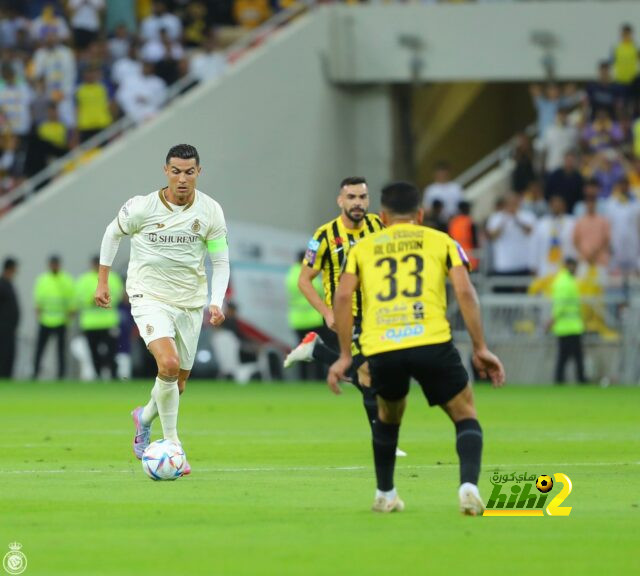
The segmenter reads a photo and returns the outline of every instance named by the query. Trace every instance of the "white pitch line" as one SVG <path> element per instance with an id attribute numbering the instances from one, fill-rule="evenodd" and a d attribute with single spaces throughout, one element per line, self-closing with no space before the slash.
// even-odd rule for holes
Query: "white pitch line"
<path id="1" fill-rule="evenodd" d="M 372 466 L 346 466 L 338 467 L 308 466 L 290 467 L 284 466 L 282 467 L 249 467 L 227 468 L 196 468 L 197 473 L 213 473 L 292 472 L 337 471 L 355 471 L 370 470 Z M 572 462 L 556 463 L 550 462 L 529 464 L 488 464 L 484 466 L 486 472 L 490 472 L 505 468 L 513 469 L 534 468 L 552 468 L 560 467 L 567 468 L 579 466 L 635 466 L 640 465 L 640 461 L 636 462 Z M 111 469 L 107 470 L 89 469 L 67 469 L 45 470 L 32 469 L 34 470 L 16 470 L 0 471 L 0 476 L 6 474 L 62 474 L 67 473 L 86 474 L 132 473 L 133 469 Z M 398 470 L 414 470 L 459 467 L 457 463 L 444 464 L 408 465 L 398 464 Z"/>

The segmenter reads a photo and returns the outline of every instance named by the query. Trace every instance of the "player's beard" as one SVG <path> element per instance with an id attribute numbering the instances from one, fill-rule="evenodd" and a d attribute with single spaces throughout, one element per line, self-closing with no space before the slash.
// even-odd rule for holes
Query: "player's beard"
<path id="1" fill-rule="evenodd" d="M 355 224 L 359 224 L 363 220 L 366 215 L 366 210 L 362 209 L 355 216 L 353 213 L 353 209 L 349 211 L 345 211 L 345 216 Z"/>
<path id="2" fill-rule="evenodd" d="M 185 190 L 181 190 L 176 186 L 173 196 L 181 203 L 185 203 L 191 199 L 194 193 L 195 189 L 193 189 L 189 186 L 186 186 Z"/>

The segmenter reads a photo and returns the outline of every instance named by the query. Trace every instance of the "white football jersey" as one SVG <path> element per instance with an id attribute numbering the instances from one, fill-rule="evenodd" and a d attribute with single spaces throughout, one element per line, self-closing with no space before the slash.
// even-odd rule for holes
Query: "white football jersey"
<path id="1" fill-rule="evenodd" d="M 127 201 L 118 213 L 117 221 L 122 233 L 131 236 L 131 249 L 126 286 L 127 293 L 132 300 L 147 297 L 185 308 L 203 307 L 207 301 L 207 281 L 204 262 L 208 241 L 226 237 L 227 231 L 223 211 L 219 204 L 209 196 L 196 190 L 193 202 L 183 207 L 171 204 L 166 200 L 163 189 L 144 196 L 136 196 Z"/>

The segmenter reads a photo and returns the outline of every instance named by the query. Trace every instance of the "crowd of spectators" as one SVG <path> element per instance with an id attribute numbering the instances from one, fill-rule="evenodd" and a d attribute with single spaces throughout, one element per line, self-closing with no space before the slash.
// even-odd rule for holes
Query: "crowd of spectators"
<path id="1" fill-rule="evenodd" d="M 561 86 L 553 82 L 531 88 L 532 101 L 537 114 L 537 137 L 533 140 L 523 133 L 516 136 L 513 155 L 515 165 L 511 177 L 511 193 L 500 199 L 479 234 L 490 249 L 488 271 L 494 275 L 551 277 L 558 271 L 567 257 L 580 261 L 579 274 L 596 271 L 598 277 L 626 277 L 640 273 L 640 61 L 632 27 L 624 24 L 610 58 L 597 65 L 597 77 L 580 91 L 573 85 Z M 424 199 L 429 225 L 451 232 L 451 219 L 462 197 L 462 191 L 440 167 L 436 171 L 435 183 L 426 189 Z"/>
<path id="2" fill-rule="evenodd" d="M 218 77 L 226 65 L 226 58 L 220 47 L 268 19 L 273 12 L 286 7 L 293 2 L 285 0 L 273 4 L 265 0 L 0 0 L 0 196 L 41 170 L 52 160 L 60 157 L 125 116 L 142 123 L 155 115 L 165 102 L 169 86 L 190 72 L 196 82 Z"/>

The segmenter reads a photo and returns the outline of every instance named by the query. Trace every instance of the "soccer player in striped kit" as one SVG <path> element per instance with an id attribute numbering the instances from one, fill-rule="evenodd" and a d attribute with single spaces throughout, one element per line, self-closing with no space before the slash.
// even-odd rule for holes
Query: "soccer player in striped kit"
<path id="1" fill-rule="evenodd" d="M 320 226 L 308 243 L 298 283 L 299 288 L 309 302 L 323 317 L 328 328 L 335 331 L 332 303 L 349 251 L 360 239 L 382 229 L 383 225 L 378 215 L 368 213 L 370 199 L 366 179 L 361 177 L 348 177 L 341 181 L 337 201 L 341 211 L 338 217 Z M 366 360 L 359 347 L 360 328 L 362 315 L 362 295 L 360 291 L 355 291 L 352 302 L 353 328 L 352 343 L 354 362 L 347 376 L 363 395 L 363 403 L 371 426 L 377 417 L 377 408 L 375 398 L 369 388 L 369 378 Z M 325 343 L 316 332 L 309 332 L 286 358 L 284 364 L 285 368 L 298 361 L 318 361 L 329 366 L 338 359 L 337 342 Z M 318 274 L 322 274 L 324 293 L 324 301 L 316 292 L 312 282 Z M 397 455 L 406 456 L 405 452 L 398 448 Z"/>

